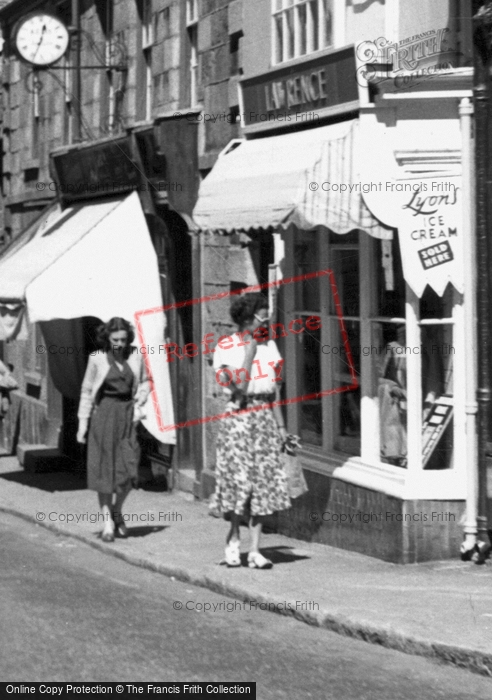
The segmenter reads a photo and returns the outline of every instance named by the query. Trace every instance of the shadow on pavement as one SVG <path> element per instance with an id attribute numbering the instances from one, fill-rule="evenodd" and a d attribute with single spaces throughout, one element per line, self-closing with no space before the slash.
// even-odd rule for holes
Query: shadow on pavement
<path id="1" fill-rule="evenodd" d="M 146 526 L 128 527 L 127 525 L 128 529 L 128 534 L 127 538 L 124 538 L 116 536 L 114 541 L 118 541 L 122 539 L 138 538 L 147 536 L 151 534 L 157 533 L 169 528 L 169 526 Z M 100 540 L 102 536 L 102 531 L 97 533 L 94 533 Z"/>
<path id="2" fill-rule="evenodd" d="M 50 492 L 61 491 L 68 491 L 81 490 L 86 488 L 86 476 L 84 472 L 62 472 L 58 471 L 54 472 L 33 473 L 22 471 L 16 471 L 0 474 L 0 478 L 26 486 Z"/>
<path id="3" fill-rule="evenodd" d="M 261 547 L 260 549 L 262 554 L 267 558 L 271 560 L 273 564 L 285 564 L 300 560 L 310 559 L 310 556 L 294 554 L 292 548 L 281 546 L 275 547 Z M 247 555 L 245 555 L 246 559 Z"/>

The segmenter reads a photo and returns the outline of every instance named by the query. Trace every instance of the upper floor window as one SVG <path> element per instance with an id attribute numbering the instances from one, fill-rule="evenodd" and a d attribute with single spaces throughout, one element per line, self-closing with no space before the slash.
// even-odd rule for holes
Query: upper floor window
<path id="1" fill-rule="evenodd" d="M 190 61 L 189 65 L 190 73 L 190 106 L 193 107 L 198 104 L 198 19 L 198 0 L 187 0 L 186 5 L 186 15 L 187 31 L 190 49 Z"/>
<path id="2" fill-rule="evenodd" d="M 152 10 L 152 4 L 151 0 L 142 0 L 142 47 L 144 50 L 150 48 L 154 42 L 154 28 Z"/>
<path id="3" fill-rule="evenodd" d="M 333 41 L 333 8 L 334 0 L 272 0 L 272 62 L 276 64 L 309 54 L 332 45 Z"/>
<path id="4" fill-rule="evenodd" d="M 111 62 L 112 48 L 112 40 L 114 16 L 114 0 L 97 0 L 96 7 L 99 17 L 101 29 L 104 39 L 105 62 L 108 66 Z"/>
<path id="5" fill-rule="evenodd" d="M 186 19 L 187 25 L 193 24 L 198 21 L 198 0 L 186 0 Z"/>

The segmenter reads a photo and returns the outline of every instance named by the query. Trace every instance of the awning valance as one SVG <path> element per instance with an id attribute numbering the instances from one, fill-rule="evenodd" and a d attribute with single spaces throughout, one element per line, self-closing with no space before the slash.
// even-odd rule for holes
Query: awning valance
<path id="1" fill-rule="evenodd" d="M 106 322 L 112 317 L 120 316 L 134 323 L 136 312 L 163 306 L 157 259 L 137 193 L 122 198 L 74 206 L 56 214 L 20 246 L 0 260 L 0 339 L 15 337 L 20 325 L 19 317 L 26 308 L 30 322 L 46 321 L 94 316 Z M 165 425 L 174 425 L 169 372 L 157 350 L 148 356 Z M 165 318 L 163 313 L 156 313 L 144 318 L 145 345 L 158 347 L 165 341 Z M 164 442 L 174 442 L 174 431 L 159 432 L 154 413 L 150 408 L 146 428 Z"/>
<path id="2" fill-rule="evenodd" d="M 244 141 L 235 148 L 221 155 L 210 173 L 201 184 L 193 219 L 201 229 L 228 231 L 286 227 L 291 223 L 305 230 L 321 226 L 342 234 L 358 228 L 378 238 L 392 239 L 392 230 L 381 224 L 371 213 L 362 199 L 361 186 L 356 164 L 355 144 L 357 120 L 345 122 L 282 135 Z"/>

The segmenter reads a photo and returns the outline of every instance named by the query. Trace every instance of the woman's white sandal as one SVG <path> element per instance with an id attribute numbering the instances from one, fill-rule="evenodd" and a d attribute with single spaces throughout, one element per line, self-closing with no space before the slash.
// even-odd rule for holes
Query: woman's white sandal
<path id="1" fill-rule="evenodd" d="M 241 566 L 240 551 L 240 541 L 230 541 L 225 548 L 225 562 L 228 567 L 236 567 Z"/>
<path id="2" fill-rule="evenodd" d="M 248 568 L 266 569 L 270 569 L 273 567 L 273 563 L 268 559 L 264 557 L 261 553 L 257 552 L 250 552 L 248 555 Z"/>

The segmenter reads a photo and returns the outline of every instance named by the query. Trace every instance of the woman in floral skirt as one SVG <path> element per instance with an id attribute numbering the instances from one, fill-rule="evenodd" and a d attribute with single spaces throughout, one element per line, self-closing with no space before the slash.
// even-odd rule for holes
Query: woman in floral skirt
<path id="1" fill-rule="evenodd" d="M 215 351 L 214 360 L 215 379 L 229 399 L 226 409 L 227 416 L 220 420 L 217 444 L 215 505 L 223 515 L 230 517 L 231 526 L 226 542 L 225 559 L 227 566 L 240 566 L 240 522 L 242 516 L 248 515 L 251 541 L 247 565 L 252 568 L 271 568 L 272 562 L 264 557 L 259 550 L 263 520 L 265 516 L 290 507 L 285 473 L 282 466 L 281 453 L 286 431 L 280 406 L 270 405 L 280 398 L 283 362 L 274 341 L 268 339 L 268 300 L 260 294 L 243 294 L 234 298 L 231 308 L 231 317 L 238 327 L 238 332 L 226 339 L 220 339 Z"/>

